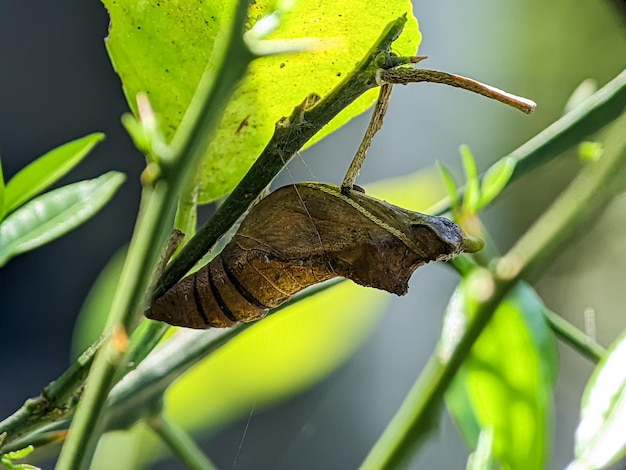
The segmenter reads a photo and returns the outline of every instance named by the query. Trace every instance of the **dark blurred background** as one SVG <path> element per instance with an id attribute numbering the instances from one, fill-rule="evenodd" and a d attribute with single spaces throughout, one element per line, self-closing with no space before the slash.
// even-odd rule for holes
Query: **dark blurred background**
<path id="1" fill-rule="evenodd" d="M 113 168 L 128 174 L 128 181 L 109 205 L 91 221 L 57 241 L 10 261 L 0 272 L 0 361 L 3 380 L 0 389 L 0 416 L 7 416 L 61 373 L 68 365 L 73 324 L 92 283 L 113 254 L 129 240 L 139 201 L 138 177 L 144 163 L 119 122 L 127 108 L 118 79 L 111 67 L 103 43 L 108 28 L 108 15 L 99 1 L 65 0 L 54 2 L 37 0 L 0 2 L 0 152 L 6 180 L 32 160 L 60 144 L 98 130 L 108 137 L 85 161 L 59 184 L 95 177 Z M 431 165 L 437 158 L 459 172 L 458 145 L 468 143 L 483 170 L 559 117 L 568 98 L 581 81 L 592 77 L 601 87 L 626 66 L 626 28 L 615 2 L 578 0 L 507 2 L 495 0 L 432 2 L 413 1 L 423 38 L 419 53 L 429 56 L 427 67 L 463 74 L 538 101 L 538 110 L 530 117 L 475 95 L 442 86 L 423 84 L 396 88 L 383 131 L 376 137 L 359 181 L 363 183 L 409 173 Z M 442 314 L 457 277 L 440 265 L 417 271 L 408 296 L 394 299 L 384 321 L 353 359 L 315 387 L 280 405 L 233 424 L 203 440 L 209 454 L 221 469 L 232 467 L 246 427 L 247 431 L 237 468 L 355 468 L 387 424 L 432 351 L 440 330 Z M 626 252 L 624 248 L 626 202 L 623 197 L 610 206 L 602 221 L 579 236 L 537 286 L 547 305 L 581 327 L 584 309 L 594 308 L 598 341 L 607 346 L 624 327 Z M 564 187 L 579 166 L 573 152 L 516 183 L 484 216 L 501 249 L 506 249 Z M 582 390 L 593 366 L 561 345 L 561 369 L 557 393 L 555 441 L 551 468 L 562 468 L 572 457 L 573 437 Z M 303 179 L 339 183 L 368 122 L 364 115 L 302 155 L 307 166 L 296 160 L 282 182 Z M 413 468 L 464 468 L 468 452 L 447 415 L 414 463 Z M 172 459 L 157 464 L 156 469 L 182 468 Z"/>

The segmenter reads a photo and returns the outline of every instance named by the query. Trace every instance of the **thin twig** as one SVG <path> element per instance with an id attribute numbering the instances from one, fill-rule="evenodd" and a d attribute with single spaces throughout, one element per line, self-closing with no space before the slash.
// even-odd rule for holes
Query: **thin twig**
<path id="1" fill-rule="evenodd" d="M 374 110 L 364 136 L 358 149 L 347 171 L 342 184 L 342 192 L 348 192 L 353 189 L 356 178 L 359 173 L 373 138 L 383 125 L 383 120 L 388 108 L 392 91 L 393 85 L 389 84 L 383 84 L 380 88 L 379 96 Z"/>
<path id="2" fill-rule="evenodd" d="M 409 67 L 400 67 L 389 70 L 381 70 L 379 74 L 379 80 L 381 84 L 388 83 L 405 85 L 409 83 L 424 82 L 439 83 L 460 88 L 482 95 L 513 107 L 527 114 L 532 113 L 536 107 L 536 103 L 531 100 L 521 97 L 512 94 L 494 87 L 463 76 L 435 70 L 420 69 Z"/>

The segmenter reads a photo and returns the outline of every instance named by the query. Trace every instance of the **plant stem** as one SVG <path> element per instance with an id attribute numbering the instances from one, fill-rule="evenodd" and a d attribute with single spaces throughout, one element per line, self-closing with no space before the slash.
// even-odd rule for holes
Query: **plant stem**
<path id="1" fill-rule="evenodd" d="M 544 307 L 543 312 L 544 317 L 556 336 L 560 338 L 565 343 L 569 345 L 579 353 L 593 362 L 598 363 L 606 354 L 607 350 L 590 337 L 556 313 Z"/>
<path id="2" fill-rule="evenodd" d="M 514 95 L 489 85 L 484 84 L 472 79 L 462 76 L 445 72 L 433 70 L 412 68 L 398 68 L 380 72 L 380 80 L 382 83 L 395 84 L 404 84 L 422 82 L 439 83 L 464 89 L 484 96 L 496 100 L 513 107 L 527 114 L 532 113 L 536 107 L 536 103 L 528 99 Z"/>
<path id="3" fill-rule="evenodd" d="M 173 454 L 177 456 L 187 468 L 194 470 L 215 470 L 216 468 L 188 434 L 181 428 L 160 414 L 147 421 L 150 427 L 167 445 L 172 450 Z"/>
<path id="4" fill-rule="evenodd" d="M 236 85 L 244 75 L 248 64 L 253 58 L 243 40 L 244 27 L 247 16 L 248 1 L 242 1 L 238 4 L 226 49 L 222 55 L 214 81 L 209 82 L 209 75 L 205 73 L 183 122 L 173 141 L 170 151 L 162 155 L 161 176 L 154 185 L 144 187 L 139 218 L 109 314 L 109 323 L 112 327 L 113 337 L 126 337 L 127 333 L 133 330 L 136 320 L 143 310 L 144 295 L 149 286 L 150 278 L 171 226 L 179 191 L 199 162 L 207 145 L 209 136 Z M 101 420 L 107 396 L 124 362 L 125 344 L 106 338 L 96 355 L 87 381 L 85 391 L 76 411 L 67 440 L 61 452 L 57 465 L 60 470 L 80 469 L 89 465 L 102 428 Z"/>
<path id="5" fill-rule="evenodd" d="M 467 278 L 466 282 L 471 283 L 466 292 L 477 297 L 467 303 L 473 312 L 467 312 L 467 318 L 471 319 L 455 346 L 445 354 L 438 348 L 430 359 L 395 416 L 362 465 L 361 469 L 383 469 L 402 468 L 430 427 L 430 419 L 459 368 L 501 301 L 519 281 L 539 274 L 542 268 L 555 255 L 557 250 L 574 231 L 592 218 L 598 216 L 617 191 L 624 189 L 623 175 L 626 168 L 626 114 L 623 114 L 611 127 L 605 143 L 605 152 L 600 160 L 583 168 L 575 179 L 554 203 L 502 259 L 490 269 L 479 268 Z"/>

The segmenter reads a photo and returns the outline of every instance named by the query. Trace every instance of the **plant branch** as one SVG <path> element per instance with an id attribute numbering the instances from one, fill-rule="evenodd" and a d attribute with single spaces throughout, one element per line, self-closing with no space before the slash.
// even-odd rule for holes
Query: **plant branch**
<path id="1" fill-rule="evenodd" d="M 513 107 L 527 114 L 532 113 L 536 107 L 536 103 L 531 100 L 517 96 L 494 87 L 463 76 L 435 70 L 421 69 L 410 67 L 402 67 L 380 72 L 379 77 L 380 83 L 395 84 L 401 84 L 405 85 L 411 83 L 423 82 L 438 83 L 460 88 L 473 92 L 498 101 L 502 103 Z"/>
<path id="2" fill-rule="evenodd" d="M 181 428 L 174 423 L 166 419 L 161 413 L 147 421 L 150 427 L 165 443 L 187 468 L 194 470 L 215 470 L 216 468 L 188 434 Z"/>
<path id="3" fill-rule="evenodd" d="M 109 314 L 109 320 L 113 333 L 112 338 L 106 338 L 96 354 L 86 385 L 85 391 L 78 405 L 68 438 L 62 449 L 57 465 L 59 470 L 83 468 L 89 465 L 102 428 L 101 419 L 108 394 L 124 362 L 126 350 L 127 332 L 131 332 L 143 308 L 144 297 L 149 285 L 150 279 L 171 226 L 180 189 L 197 166 L 207 146 L 209 137 L 237 83 L 244 75 L 249 63 L 254 57 L 249 51 L 243 39 L 244 28 L 247 17 L 248 1 L 241 1 L 237 7 L 226 49 L 222 53 L 215 80 L 211 80 L 208 73 L 203 77 L 187 114 L 173 140 L 172 147 L 163 151 L 159 177 L 154 184 L 144 186 L 139 218 Z"/>
<path id="4" fill-rule="evenodd" d="M 554 203 L 503 258 L 490 269 L 479 268 L 466 279 L 468 299 L 466 304 L 468 323 L 457 342 L 445 351 L 438 347 L 415 383 L 395 416 L 362 465 L 361 469 L 401 468 L 430 428 L 432 415 L 459 368 L 502 300 L 519 281 L 538 275 L 547 262 L 555 255 L 556 251 L 574 232 L 593 217 L 597 217 L 615 194 L 615 190 L 623 190 L 623 176 L 626 169 L 626 113 L 611 126 L 606 142 L 604 155 L 599 161 L 584 168 L 575 179 Z"/>

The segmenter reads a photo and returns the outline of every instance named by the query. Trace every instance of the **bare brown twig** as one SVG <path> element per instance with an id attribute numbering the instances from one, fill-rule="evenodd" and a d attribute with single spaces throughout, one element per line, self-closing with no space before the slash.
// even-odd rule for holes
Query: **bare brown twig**
<path id="1" fill-rule="evenodd" d="M 511 94 L 492 86 L 458 75 L 440 71 L 407 67 L 400 67 L 387 70 L 380 70 L 378 76 L 380 84 L 401 84 L 405 85 L 409 83 L 424 82 L 439 83 L 464 89 L 487 97 L 496 100 L 513 107 L 527 114 L 532 113 L 536 107 L 536 103 L 531 100 Z"/>

